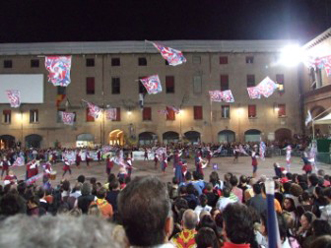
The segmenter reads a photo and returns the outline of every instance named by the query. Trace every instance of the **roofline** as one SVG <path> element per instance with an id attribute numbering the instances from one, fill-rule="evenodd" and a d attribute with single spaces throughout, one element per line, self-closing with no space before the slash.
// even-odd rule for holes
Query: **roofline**
<path id="1" fill-rule="evenodd" d="M 63 55 L 72 54 L 107 54 L 130 53 L 157 53 L 157 51 L 152 44 L 142 41 L 108 41 L 106 42 L 60 42 L 38 43 L 6 43 L 0 44 L 0 56 L 13 55 L 42 55 L 59 54 Z M 186 52 L 223 52 L 230 53 L 245 52 L 249 53 L 262 52 L 272 53 L 279 52 L 285 46 L 294 42 L 294 40 L 170 40 L 166 41 L 160 41 L 161 44 Z"/>
<path id="2" fill-rule="evenodd" d="M 331 37 L 331 27 L 325 31 L 310 41 L 301 47 L 304 49 L 307 50 L 322 42 L 323 41 L 328 38 Z"/>

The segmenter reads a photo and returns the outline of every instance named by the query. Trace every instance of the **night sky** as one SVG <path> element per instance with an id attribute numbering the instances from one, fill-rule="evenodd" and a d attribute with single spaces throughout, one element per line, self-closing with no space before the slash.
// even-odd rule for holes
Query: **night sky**
<path id="1" fill-rule="evenodd" d="M 204 40 L 261 39 L 296 39 L 305 42 L 331 27 L 331 0 L 222 0 L 160 1 L 156 0 L 86 1 L 82 0 L 78 1 L 73 0 L 61 1 L 3 0 L 0 4 L 0 43 L 17 42 L 89 41 L 140 40 L 164 40 L 181 39 Z"/>

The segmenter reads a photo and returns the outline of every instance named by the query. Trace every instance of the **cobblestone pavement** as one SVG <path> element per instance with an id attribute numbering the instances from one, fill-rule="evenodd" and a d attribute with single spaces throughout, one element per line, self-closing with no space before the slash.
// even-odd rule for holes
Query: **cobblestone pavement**
<path id="1" fill-rule="evenodd" d="M 226 172 L 231 172 L 238 176 L 243 174 L 249 176 L 253 175 L 252 174 L 251 158 L 246 156 L 247 157 L 239 157 L 239 161 L 235 164 L 232 157 L 213 158 L 211 163 L 218 163 L 218 172 L 221 179 Z M 159 177 L 163 182 L 170 182 L 174 174 L 173 171 L 173 164 L 171 161 L 165 173 L 161 173 L 160 164 L 155 170 L 154 165 L 154 161 L 134 161 L 133 163 L 134 169 L 132 175 L 133 176 L 153 175 Z M 105 161 L 90 163 L 90 168 L 87 168 L 85 162 L 81 163 L 81 168 L 79 169 L 74 165 L 72 168 L 72 176 L 64 176 L 69 179 L 71 183 L 74 183 L 80 174 L 84 174 L 87 178 L 94 177 L 100 182 L 102 183 L 106 182 L 107 178 L 105 171 Z M 281 166 L 285 166 L 285 157 L 274 157 L 272 158 L 267 158 L 263 161 L 259 159 L 258 162 L 258 170 L 257 172 L 258 176 L 265 175 L 269 177 L 274 176 L 273 163 L 275 162 L 279 162 Z M 303 173 L 302 169 L 303 164 L 300 158 L 294 157 L 292 160 L 291 172 L 296 173 Z M 52 169 L 57 171 L 57 176 L 55 181 L 51 181 L 53 186 L 60 182 L 62 178 L 62 163 L 57 163 Z M 15 173 L 19 179 L 24 179 L 25 175 L 25 167 L 14 168 Z M 324 169 L 326 173 L 331 175 L 331 164 L 326 164 L 318 163 L 319 169 Z M 209 179 L 209 175 L 213 169 L 211 165 L 203 170 L 207 182 Z M 187 159 L 189 172 L 195 170 L 193 159 Z M 114 166 L 113 173 L 118 174 L 119 166 Z M 41 178 L 40 180 L 37 182 L 41 182 Z"/>

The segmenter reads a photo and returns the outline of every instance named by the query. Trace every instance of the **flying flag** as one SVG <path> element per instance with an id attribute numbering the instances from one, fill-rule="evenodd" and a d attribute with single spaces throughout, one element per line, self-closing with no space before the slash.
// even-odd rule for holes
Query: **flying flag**
<path id="1" fill-rule="evenodd" d="M 54 86 L 58 86 L 67 87 L 70 83 L 71 82 L 70 77 L 71 61 L 72 57 L 70 56 L 46 56 L 45 59 L 45 66 L 49 73 L 48 77 L 48 81 L 52 83 Z"/>
<path id="2" fill-rule="evenodd" d="M 158 49 L 162 56 L 162 57 L 168 61 L 169 65 L 176 66 L 186 62 L 186 58 L 183 55 L 181 51 L 168 47 L 163 46 L 160 44 L 152 42 L 153 46 Z"/>
<path id="3" fill-rule="evenodd" d="M 160 114 L 167 115 L 168 114 L 168 110 L 167 109 L 164 109 L 156 111 Z"/>
<path id="4" fill-rule="evenodd" d="M 22 157 L 17 157 L 12 166 L 10 167 L 14 168 L 12 167 L 23 166 L 24 164 L 24 158 Z"/>
<path id="5" fill-rule="evenodd" d="M 86 101 L 87 100 L 82 100 L 85 102 L 86 102 L 89 109 L 89 111 L 88 115 L 89 115 L 97 119 L 97 117 L 98 119 L 102 111 L 102 109 L 96 105 Z"/>
<path id="6" fill-rule="evenodd" d="M 268 77 L 267 77 L 264 79 L 256 86 L 260 94 L 267 98 L 272 95 L 274 91 L 278 88 L 278 84 L 277 84 L 274 82 Z"/>
<path id="7" fill-rule="evenodd" d="M 318 68 L 323 68 L 323 66 L 326 72 L 327 76 L 331 76 L 331 55 L 328 56 L 325 56 L 320 58 L 316 58 L 315 61 L 315 66 L 320 67 Z"/>
<path id="8" fill-rule="evenodd" d="M 6 93 L 10 103 L 11 107 L 16 108 L 18 108 L 19 107 L 21 103 L 20 98 L 20 91 L 18 90 L 6 90 Z"/>
<path id="9" fill-rule="evenodd" d="M 36 181 L 44 176 L 44 175 L 43 171 L 42 173 L 40 173 L 26 180 L 25 183 L 28 185 L 35 183 Z"/>
<path id="10" fill-rule="evenodd" d="M 308 110 L 307 113 L 306 120 L 305 121 L 305 125 L 308 126 L 308 125 L 312 120 L 312 116 L 310 110 Z"/>
<path id="11" fill-rule="evenodd" d="M 72 125 L 74 124 L 75 114 L 76 113 L 66 112 L 60 111 L 59 113 L 61 116 L 62 122 L 66 125 Z"/>
<path id="12" fill-rule="evenodd" d="M 261 95 L 257 87 L 255 86 L 253 87 L 249 87 L 247 88 L 248 94 L 251 100 L 252 99 L 260 99 L 261 97 Z"/>
<path id="13" fill-rule="evenodd" d="M 209 91 L 210 99 L 212 101 L 218 102 L 222 102 L 222 92 L 219 90 L 215 90 L 213 91 Z"/>
<path id="14" fill-rule="evenodd" d="M 165 108 L 173 110 L 175 113 L 175 114 L 179 114 L 180 113 L 180 109 L 176 107 L 172 106 L 168 106 Z"/>
<path id="15" fill-rule="evenodd" d="M 153 75 L 148 77 L 147 77 L 140 79 L 140 80 L 145 87 L 149 95 L 150 94 L 156 94 L 162 92 L 162 86 L 158 75 Z"/>
<path id="16" fill-rule="evenodd" d="M 116 120 L 117 116 L 117 108 L 109 108 L 105 110 L 106 119 L 109 120 Z"/>
<path id="17" fill-rule="evenodd" d="M 219 91 L 221 90 L 215 90 L 213 91 L 209 91 L 209 93 L 211 101 L 220 102 L 234 102 L 234 98 L 231 90 Z"/>

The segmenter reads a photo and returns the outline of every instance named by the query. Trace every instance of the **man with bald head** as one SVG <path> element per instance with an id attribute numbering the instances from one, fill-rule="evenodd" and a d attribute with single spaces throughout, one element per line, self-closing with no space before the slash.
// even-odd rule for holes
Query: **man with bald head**
<path id="1" fill-rule="evenodd" d="M 196 247 L 195 237 L 197 233 L 195 229 L 197 225 L 198 221 L 198 216 L 193 210 L 189 209 L 183 213 L 182 222 L 181 222 L 183 230 L 179 233 L 176 234 L 171 240 L 171 241 L 176 247 L 180 247 L 191 248 Z"/>

